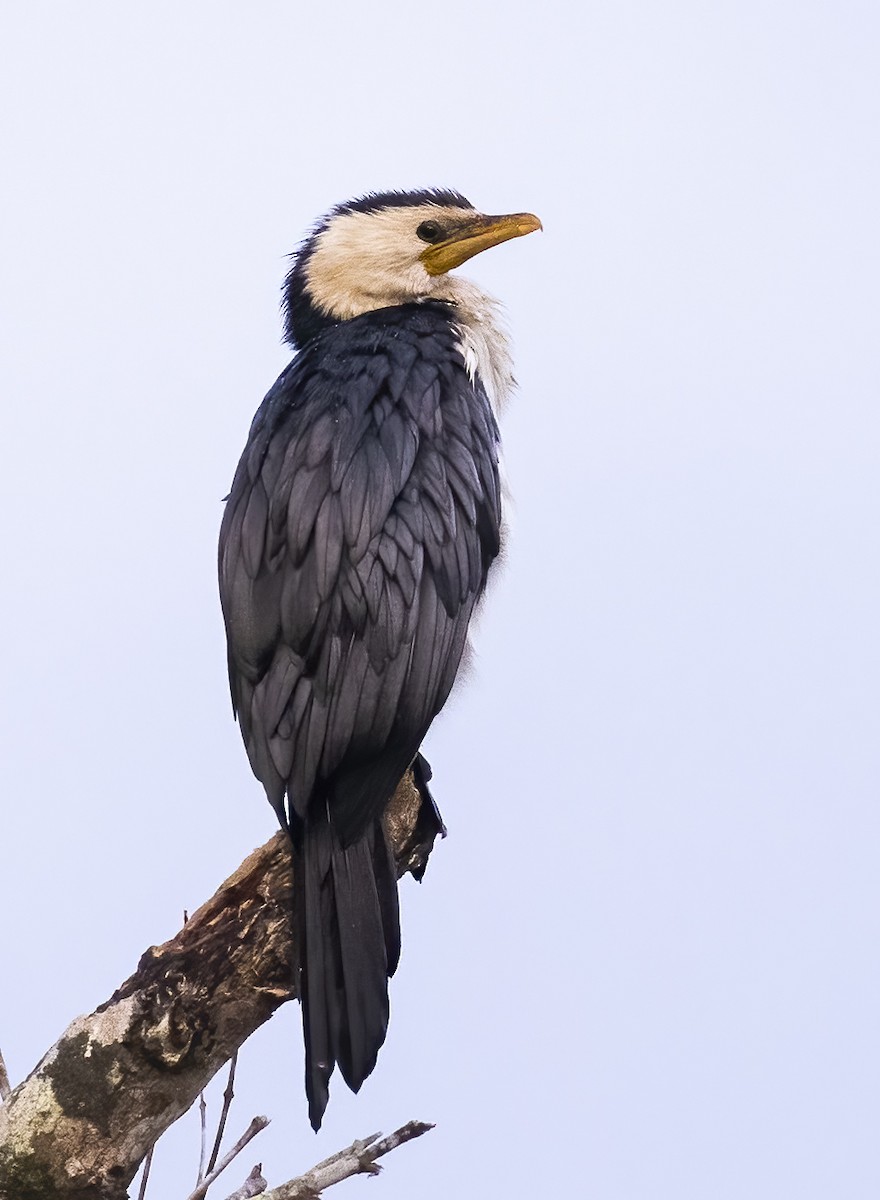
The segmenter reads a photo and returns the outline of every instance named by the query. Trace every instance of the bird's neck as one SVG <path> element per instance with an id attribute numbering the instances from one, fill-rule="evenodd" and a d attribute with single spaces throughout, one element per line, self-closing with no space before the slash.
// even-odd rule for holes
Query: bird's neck
<path id="1" fill-rule="evenodd" d="M 486 390 L 491 406 L 497 418 L 514 386 L 510 341 L 505 327 L 500 303 L 469 280 L 445 275 L 442 288 L 433 293 L 432 298 L 445 300 L 455 306 L 454 321 L 459 334 L 461 351 L 471 380 L 479 378 Z"/>
<path id="2" fill-rule="evenodd" d="M 435 299 L 453 306 L 452 320 L 458 331 L 460 348 L 470 378 L 481 380 L 497 418 L 513 387 L 511 348 L 499 302 L 468 279 L 447 274 L 431 277 L 419 266 L 409 278 L 382 278 L 377 266 L 371 275 L 375 290 L 371 292 L 364 290 L 362 281 L 332 267 L 325 254 L 317 263 L 309 262 L 305 272 L 296 265 L 287 281 L 286 314 L 287 336 L 294 345 L 301 344 L 326 324 L 350 319 L 376 309 Z"/>

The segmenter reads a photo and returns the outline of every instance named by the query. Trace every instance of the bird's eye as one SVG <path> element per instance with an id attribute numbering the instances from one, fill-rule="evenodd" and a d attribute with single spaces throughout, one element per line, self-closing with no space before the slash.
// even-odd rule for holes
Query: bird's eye
<path id="1" fill-rule="evenodd" d="M 445 231 L 442 225 L 432 220 L 428 220 L 421 223 L 416 230 L 417 236 L 423 241 L 429 243 L 437 243 L 443 240 L 445 236 Z"/>

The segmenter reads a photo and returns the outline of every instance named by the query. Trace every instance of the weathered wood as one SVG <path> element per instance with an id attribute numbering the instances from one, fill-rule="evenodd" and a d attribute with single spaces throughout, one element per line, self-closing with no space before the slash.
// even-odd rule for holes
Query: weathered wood
<path id="1" fill-rule="evenodd" d="M 0 1108 L 0 1200 L 123 1200 L 142 1159 L 164 1130 L 189 1108 L 202 1089 L 239 1046 L 283 1003 L 295 996 L 296 948 L 293 933 L 293 889 L 291 854 L 286 837 L 280 833 L 253 853 L 168 943 L 146 950 L 134 974 L 95 1013 L 76 1019 L 30 1075 Z M 408 773 L 388 807 L 386 823 L 401 873 L 422 870 L 439 825 L 428 797 L 420 792 Z"/>
<path id="2" fill-rule="evenodd" d="M 357 1174 L 378 1175 L 381 1170 L 376 1160 L 402 1145 L 430 1131 L 435 1126 L 421 1121 L 411 1121 L 384 1139 L 379 1133 L 355 1142 L 349 1147 L 331 1156 L 301 1176 L 266 1192 L 264 1200 L 317 1200 L 324 1190 Z"/>

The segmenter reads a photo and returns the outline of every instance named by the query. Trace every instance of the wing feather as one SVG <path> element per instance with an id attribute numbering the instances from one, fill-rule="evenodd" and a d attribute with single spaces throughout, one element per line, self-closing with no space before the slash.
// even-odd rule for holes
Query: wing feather
<path id="1" fill-rule="evenodd" d="M 359 837 L 383 807 L 450 691 L 464 651 L 469 621 L 498 548 L 500 523 L 497 428 L 484 389 L 466 373 L 449 312 L 443 306 L 428 304 L 369 314 L 331 328 L 309 343 L 275 385 L 256 418 L 227 503 L 220 543 L 221 594 L 229 642 L 230 683 L 252 765 L 277 808 L 284 790 L 293 815 L 303 816 L 311 803 L 327 803 L 344 845 Z"/>

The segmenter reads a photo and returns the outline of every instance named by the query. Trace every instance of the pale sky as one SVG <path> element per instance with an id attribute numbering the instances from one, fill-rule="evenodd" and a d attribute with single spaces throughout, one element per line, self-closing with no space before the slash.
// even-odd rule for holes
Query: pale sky
<path id="1" fill-rule="evenodd" d="M 512 535 L 478 628 L 476 665 L 425 745 L 450 837 L 436 850 L 423 885 L 402 883 L 404 958 L 392 985 L 392 1024 L 377 1069 L 356 1098 L 337 1080 L 321 1135 L 313 1137 L 305 1115 L 299 1006 L 289 1005 L 243 1048 L 231 1133 L 262 1112 L 273 1121 L 229 1176 L 228 1193 L 258 1159 L 275 1185 L 356 1138 L 419 1117 L 437 1130 L 391 1156 L 380 1181 L 355 1180 L 328 1194 L 383 1200 L 555 1196 L 621 1200 L 873 1200 L 880 1190 L 878 612 L 880 324 L 880 16 L 874 3 L 645 0 L 573 6 L 542 4 L 39 3 L 2 13 L 0 323 L 0 524 L 4 685 L 0 697 L 3 923 L 0 927 L 0 1045 L 17 1083 L 78 1013 L 92 1010 L 276 827 L 231 718 L 215 572 L 215 543 L 225 495 L 254 410 L 287 360 L 276 306 L 289 252 L 326 207 L 371 189 L 455 186 L 486 212 L 536 211 L 546 232 L 493 250 L 462 269 L 504 300 L 514 337 L 519 391 L 504 424 Z M 199 1128 L 191 1113 L 158 1145 L 149 1200 L 183 1198 L 195 1183 Z"/>

